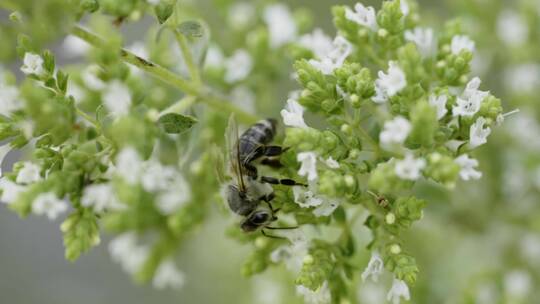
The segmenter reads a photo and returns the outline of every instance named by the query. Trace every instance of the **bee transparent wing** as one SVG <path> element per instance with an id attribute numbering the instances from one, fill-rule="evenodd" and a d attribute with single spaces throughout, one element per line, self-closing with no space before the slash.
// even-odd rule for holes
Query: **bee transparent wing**
<path id="1" fill-rule="evenodd" d="M 245 192 L 246 189 L 244 183 L 242 166 L 241 166 L 239 158 L 240 155 L 239 150 L 239 141 L 238 128 L 234 114 L 229 117 L 228 125 L 226 129 L 225 139 L 226 145 L 226 164 L 229 169 L 230 175 L 235 178 L 239 187 L 242 192 Z"/>

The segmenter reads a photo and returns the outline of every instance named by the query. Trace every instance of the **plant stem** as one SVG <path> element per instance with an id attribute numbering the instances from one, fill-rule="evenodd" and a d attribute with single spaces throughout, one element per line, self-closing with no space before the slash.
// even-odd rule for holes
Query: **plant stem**
<path id="1" fill-rule="evenodd" d="M 198 101 L 205 103 L 218 111 L 224 111 L 228 113 L 235 113 L 237 118 L 244 123 L 249 124 L 253 123 L 258 120 L 255 115 L 248 113 L 237 107 L 226 99 L 217 95 L 209 88 L 197 83 L 187 80 L 176 74 L 156 64 L 142 58 L 124 49 L 119 50 L 122 60 L 141 69 L 150 75 L 181 90 L 187 95 L 196 96 Z M 102 47 L 106 46 L 106 42 L 100 37 L 86 30 L 79 26 L 75 26 L 72 30 L 72 34 L 87 42 L 95 47 Z"/>
<path id="2" fill-rule="evenodd" d="M 187 41 L 184 35 L 177 30 L 173 30 L 177 41 L 183 54 L 184 60 L 188 68 L 191 78 L 195 83 L 200 84 L 201 80 L 198 68 L 194 61 L 192 54 L 187 43 Z"/>

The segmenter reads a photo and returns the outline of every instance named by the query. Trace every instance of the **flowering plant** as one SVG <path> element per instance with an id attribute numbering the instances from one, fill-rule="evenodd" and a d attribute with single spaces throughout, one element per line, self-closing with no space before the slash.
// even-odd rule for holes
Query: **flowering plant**
<path id="1" fill-rule="evenodd" d="M 1 148 L 2 156 L 12 149 L 28 149 L 31 153 L 27 161 L 18 162 L 0 180 L 1 200 L 22 217 L 32 213 L 53 219 L 70 212 L 61 225 L 67 260 L 74 260 L 100 242 L 100 225 L 117 236 L 109 243 L 110 256 L 141 282 L 152 281 L 157 288 L 180 287 L 185 280 L 172 259 L 182 243 L 209 215 L 213 202 L 224 202 L 215 172 L 225 151 L 224 130 L 231 112 L 247 127 L 268 114 L 267 106 L 273 98 L 273 80 L 288 78 L 287 66 L 294 60 L 293 77 L 301 88 L 290 93 L 281 115 L 286 130 L 275 141 L 288 149 L 280 158 L 282 168 L 268 172 L 300 181 L 308 186 L 275 186 L 273 208 L 279 209 L 277 225 L 299 227 L 290 231 L 276 231 L 281 240 L 241 232 L 236 222 L 226 234 L 254 247 L 243 268 L 244 275 L 254 275 L 283 262 L 294 274 L 297 290 L 307 302 L 339 302 L 354 299 L 353 283 L 359 280 L 375 280 L 386 272 L 393 280 L 386 297 L 394 303 L 410 298 L 409 286 L 416 282 L 419 270 L 403 236 L 413 223 L 421 219 L 428 200 L 414 193 L 418 182 L 430 182 L 452 189 L 458 180 L 476 180 L 482 176 L 472 150 L 486 143 L 493 127 L 504 120 L 500 100 L 482 88 L 480 79 L 470 74 L 475 45 L 457 22 L 448 22 L 439 34 L 421 24 L 417 5 L 411 0 L 384 1 L 379 11 L 358 3 L 353 7 L 337 6 L 332 9 L 337 35 L 332 39 L 320 29 L 312 29 L 309 13 L 303 10 L 292 12 L 283 4 L 232 4 L 228 22 L 232 30 L 248 35 L 225 54 L 209 36 L 211 26 L 182 11 L 180 1 L 71 1 L 62 11 L 65 23 L 50 23 L 59 33 L 70 32 L 65 42 L 73 56 L 87 56 L 85 65 L 58 67 L 52 51 L 41 51 L 41 42 L 32 35 L 19 35 L 16 51 L 24 63 L 20 69 L 27 77 L 18 85 L 12 72 L 2 71 L 0 139 L 10 142 Z M 159 25 L 149 34 L 153 42 L 122 48 L 123 39 L 113 27 L 135 20 L 150 11 Z M 11 3 L 11 20 L 21 30 L 38 20 L 36 12 L 22 3 Z M 361 248 L 366 238 L 359 234 L 361 224 L 371 232 L 372 238 Z M 76 25 L 85 15 L 92 30 Z M 112 16 L 113 23 L 103 21 L 104 15 Z M 371 257 L 368 263 L 363 257 L 367 251 Z M 57 1 L 44 1 L 53 8 Z M 252 12 L 262 12 L 259 21 Z"/>

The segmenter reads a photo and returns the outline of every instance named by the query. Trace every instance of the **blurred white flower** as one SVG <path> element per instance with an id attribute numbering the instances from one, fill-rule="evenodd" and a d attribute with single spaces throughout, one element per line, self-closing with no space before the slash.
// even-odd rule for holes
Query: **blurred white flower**
<path id="1" fill-rule="evenodd" d="M 407 285 L 404 281 L 394 278 L 393 281 L 392 286 L 391 288 L 387 294 L 387 300 L 392 302 L 394 304 L 399 304 L 402 298 L 407 301 L 410 300 L 410 294 L 409 289 Z"/>
<path id="2" fill-rule="evenodd" d="M 64 52 L 68 57 L 73 58 L 82 56 L 86 55 L 86 54 L 90 48 L 90 45 L 88 44 L 83 40 L 73 35 L 68 35 L 64 40 L 61 47 Z"/>
<path id="3" fill-rule="evenodd" d="M 224 65 L 225 59 L 223 54 L 221 50 L 218 45 L 212 44 L 208 47 L 204 63 L 204 67 L 205 69 L 210 68 L 215 68 L 220 67 Z"/>
<path id="4" fill-rule="evenodd" d="M 254 17 L 256 13 L 255 8 L 253 4 L 249 2 L 236 2 L 230 7 L 228 12 L 227 19 L 228 23 L 233 29 L 240 30 L 244 29 L 251 25 L 254 21 Z"/>
<path id="5" fill-rule="evenodd" d="M 228 83 L 232 83 L 240 81 L 244 79 L 248 76 L 252 69 L 253 65 L 253 61 L 251 55 L 247 51 L 243 49 L 239 49 L 229 58 L 225 60 L 225 81 Z"/>
<path id="6" fill-rule="evenodd" d="M 531 276 L 528 272 L 521 270 L 513 270 L 504 276 L 504 288 L 505 292 L 509 297 L 511 299 L 522 299 L 526 298 L 531 291 L 532 285 L 532 281 Z"/>
<path id="7" fill-rule="evenodd" d="M 377 30 L 377 26 L 375 10 L 373 7 L 365 7 L 362 3 L 357 3 L 354 7 L 354 11 L 347 7 L 345 11 L 345 17 L 349 20 L 355 22 L 360 25 L 367 27 L 374 31 Z"/>
<path id="8" fill-rule="evenodd" d="M 395 168 L 395 172 L 398 177 L 402 179 L 411 180 L 418 180 L 421 176 L 421 171 L 426 165 L 426 161 L 422 158 L 417 159 L 411 154 L 407 154 L 405 158 L 401 160 L 396 161 Z"/>
<path id="9" fill-rule="evenodd" d="M 362 281 L 366 281 L 367 278 L 371 277 L 374 282 L 377 282 L 379 277 L 382 273 L 384 270 L 384 264 L 380 255 L 377 251 L 373 251 L 369 262 L 366 268 L 362 273 L 361 275 Z"/>
<path id="10" fill-rule="evenodd" d="M 301 166 L 298 172 L 299 176 L 307 176 L 308 181 L 313 181 L 317 179 L 318 177 L 317 168 L 316 163 L 317 165 L 317 155 L 313 152 L 302 152 L 297 154 L 297 159 L 301 164 Z"/>
<path id="11" fill-rule="evenodd" d="M 362 283 L 358 289 L 357 293 L 357 297 L 361 302 L 359 303 L 366 304 L 380 304 L 385 302 L 385 296 L 386 292 L 381 284 L 376 284 L 372 282 L 368 281 L 369 282 Z"/>
<path id="12" fill-rule="evenodd" d="M 318 290 L 314 291 L 301 285 L 296 285 L 296 293 L 303 296 L 305 304 L 327 304 L 331 302 L 331 295 L 330 290 L 328 286 L 328 282 L 326 280 Z"/>
<path id="13" fill-rule="evenodd" d="M 191 198 L 191 191 L 190 186 L 183 176 L 178 172 L 175 176 L 173 186 L 158 195 L 156 199 L 156 205 L 160 212 L 165 215 L 169 215 L 175 213 L 180 208 L 186 204 Z"/>
<path id="14" fill-rule="evenodd" d="M 460 54 L 462 50 L 466 50 L 472 52 L 474 52 L 475 48 L 475 42 L 471 40 L 468 36 L 464 35 L 457 35 L 452 38 L 451 45 L 451 50 L 452 54 L 456 55 Z"/>
<path id="15" fill-rule="evenodd" d="M 256 106 L 255 102 L 256 98 L 255 94 L 246 86 L 236 86 L 231 92 L 231 99 L 233 103 L 245 111 L 252 114 L 256 114 Z"/>
<path id="16" fill-rule="evenodd" d="M 273 48 L 277 48 L 296 39 L 297 35 L 297 27 L 294 19 L 288 7 L 283 4 L 273 4 L 266 7 L 263 13 L 263 18 L 268 28 L 269 32 L 270 46 Z"/>
<path id="17" fill-rule="evenodd" d="M 302 267 L 304 258 L 308 253 L 310 243 L 305 234 L 300 230 L 296 230 L 292 231 L 288 231 L 285 236 L 290 242 L 290 244 L 280 246 L 270 253 L 270 260 L 275 263 L 284 262 L 287 268 L 294 273 L 299 273 Z"/>
<path id="18" fill-rule="evenodd" d="M 40 174 L 41 168 L 37 165 L 33 163 L 29 162 L 24 162 L 22 167 L 19 171 L 17 176 L 16 181 L 19 184 L 30 184 L 38 181 L 42 179 Z"/>
<path id="19" fill-rule="evenodd" d="M 13 112 L 22 108 L 23 107 L 23 103 L 20 97 L 18 87 L 8 85 L 4 86 L 0 82 L 0 115 L 9 116 Z"/>
<path id="20" fill-rule="evenodd" d="M 429 28 L 416 27 L 412 30 L 405 31 L 405 39 L 416 44 L 418 50 L 422 56 L 427 57 L 431 57 L 435 52 L 434 34 L 433 29 Z"/>
<path id="21" fill-rule="evenodd" d="M 529 30 L 526 21 L 525 17 L 520 16 L 518 13 L 512 10 L 507 9 L 501 12 L 497 20 L 497 34 L 500 40 L 509 46 L 518 47 L 524 44 L 528 40 Z"/>
<path id="22" fill-rule="evenodd" d="M 31 74 L 39 76 L 42 76 L 45 72 L 45 70 L 43 66 L 44 61 L 43 58 L 39 55 L 32 53 L 26 52 L 23 61 L 23 66 L 21 67 L 21 71 L 25 74 L 29 75 Z"/>
<path id="23" fill-rule="evenodd" d="M 520 94 L 529 93 L 533 92 L 540 84 L 540 68 L 538 64 L 532 63 L 525 63 L 516 66 L 512 66 L 505 70 L 504 75 L 504 83 L 512 92 Z"/>
<path id="24" fill-rule="evenodd" d="M 406 16 L 409 14 L 410 10 L 409 4 L 408 4 L 407 0 L 401 0 L 400 3 L 400 9 L 403 15 Z"/>
<path id="25" fill-rule="evenodd" d="M 103 94 L 103 100 L 104 104 L 107 109 L 114 117 L 118 117 L 123 116 L 128 114 L 131 106 L 132 101 L 131 99 L 132 97 L 129 88 L 119 80 L 114 80 L 108 84 Z"/>
<path id="26" fill-rule="evenodd" d="M 473 125 L 471 125 L 470 130 L 470 135 L 469 146 L 472 150 L 473 149 L 487 142 L 487 138 L 490 134 L 492 130 L 488 127 L 484 128 L 486 121 L 484 117 L 479 117 Z"/>
<path id="27" fill-rule="evenodd" d="M 371 98 L 373 102 L 381 104 L 386 102 L 388 100 L 388 96 L 387 95 L 384 91 L 382 87 L 376 83 L 375 86 L 375 96 Z"/>
<path id="28" fill-rule="evenodd" d="M 180 173 L 172 166 L 165 166 L 161 164 L 158 160 L 150 160 L 145 164 L 141 178 L 141 183 L 144 189 L 149 192 L 153 192 L 162 190 L 166 190 L 174 186 L 175 181 L 179 178 Z"/>
<path id="29" fill-rule="evenodd" d="M 300 207 L 304 208 L 315 207 L 320 205 L 323 203 L 323 199 L 315 194 L 315 191 L 310 189 L 306 190 L 306 188 L 302 186 L 294 186 L 293 189 L 293 194 L 295 203 L 297 203 Z"/>
<path id="30" fill-rule="evenodd" d="M 72 80 L 68 80 L 68 83 L 66 95 L 71 96 L 74 98 L 76 104 L 80 103 L 82 101 L 86 98 L 86 92 Z"/>
<path id="31" fill-rule="evenodd" d="M 116 159 L 116 173 L 124 179 L 128 183 L 132 185 L 138 183 L 143 167 L 143 163 L 138 153 L 133 147 L 128 147 L 121 150 Z"/>
<path id="32" fill-rule="evenodd" d="M 378 72 L 378 79 L 376 80 L 376 84 L 387 96 L 392 97 L 400 91 L 407 86 L 405 73 L 403 71 L 396 62 L 390 60 L 389 65 L 388 72 L 384 74 L 383 70 Z"/>
<path id="33" fill-rule="evenodd" d="M 521 255 L 526 260 L 528 264 L 538 266 L 540 265 L 540 236 L 536 234 L 532 233 L 526 233 L 521 239 L 519 243 L 519 247 Z"/>
<path id="34" fill-rule="evenodd" d="M 325 216 L 329 216 L 339 207 L 340 203 L 338 200 L 323 197 L 323 202 L 313 210 L 313 214 L 317 217 Z"/>
<path id="35" fill-rule="evenodd" d="M 323 161 L 328 167 L 332 169 L 336 169 L 340 168 L 340 164 L 330 156 L 329 158 L 325 159 L 323 159 Z"/>
<path id="36" fill-rule="evenodd" d="M 312 51 L 316 58 L 322 58 L 328 54 L 332 51 L 334 47 L 331 38 L 324 33 L 324 31 L 317 27 L 312 33 L 305 34 L 299 38 L 299 44 L 303 47 Z"/>
<path id="37" fill-rule="evenodd" d="M 108 248 L 109 252 L 113 261 L 121 264 L 124 271 L 130 274 L 134 274 L 138 272 L 146 261 L 149 255 L 149 248 L 146 246 L 141 246 L 137 245 L 137 235 L 133 232 L 127 232 L 119 235 L 110 241 Z"/>
<path id="38" fill-rule="evenodd" d="M 11 148 L 9 144 L 5 144 L 1 146 L 0 147 L 0 176 L 2 176 L 2 170 L 1 166 L 3 162 L 3 161 L 6 156 L 11 150 Z"/>
<path id="39" fill-rule="evenodd" d="M 463 154 L 458 157 L 454 160 L 460 167 L 461 168 L 459 173 L 461 178 L 462 179 L 466 181 L 473 179 L 474 180 L 480 179 L 482 177 L 482 173 L 479 171 L 475 169 L 478 165 L 478 161 L 476 159 L 470 158 L 467 154 Z"/>
<path id="40" fill-rule="evenodd" d="M 5 177 L 1 177 L 3 178 L 0 178 L 0 190 L 1 192 L 0 201 L 6 204 L 10 204 L 16 200 L 17 200 L 18 196 L 21 192 L 25 191 L 26 187 L 15 183 Z"/>
<path id="41" fill-rule="evenodd" d="M 397 116 L 392 120 L 385 122 L 383 129 L 379 136 L 380 142 L 383 146 L 388 147 L 398 144 L 402 144 L 406 139 L 410 132 L 412 128 L 411 124 L 408 120 L 401 116 Z"/>
<path id="42" fill-rule="evenodd" d="M 154 5 L 158 5 L 160 2 L 160 0 L 146 0 L 149 4 Z"/>
<path id="43" fill-rule="evenodd" d="M 95 65 L 89 65 L 82 71 L 81 76 L 82 79 L 85 86 L 90 89 L 96 91 L 102 90 L 106 87 L 106 83 L 101 80 L 97 75 L 100 69 L 99 66 Z"/>
<path id="44" fill-rule="evenodd" d="M 304 121 L 303 116 L 304 111 L 304 107 L 297 102 L 296 100 L 292 99 L 288 99 L 285 108 L 280 113 L 282 117 L 284 125 L 292 127 L 305 128 L 309 128 Z"/>
<path id="45" fill-rule="evenodd" d="M 443 118 L 448 111 L 446 108 L 447 99 L 447 95 L 434 96 L 436 95 L 431 95 L 429 98 L 429 104 L 436 108 L 437 115 L 437 119 L 439 119 Z"/>
<path id="46" fill-rule="evenodd" d="M 50 220 L 54 220 L 61 214 L 67 211 L 68 207 L 67 203 L 63 200 L 58 198 L 55 193 L 51 192 L 47 192 L 38 195 L 34 200 L 32 204 L 32 212 L 37 215 L 46 215 Z"/>
<path id="47" fill-rule="evenodd" d="M 346 59 L 352 52 L 352 44 L 343 37 L 341 36 L 337 36 L 332 43 L 333 47 L 331 51 L 323 57 L 318 60 L 314 59 L 310 59 L 309 63 L 324 74 L 330 74 L 337 68 L 341 67 Z"/>
<path id="48" fill-rule="evenodd" d="M 184 273 L 179 270 L 171 259 L 168 259 L 162 262 L 161 262 L 157 269 L 152 282 L 154 287 L 158 289 L 163 289 L 167 288 L 178 289 L 184 286 L 185 282 L 185 277 Z"/>
<path id="49" fill-rule="evenodd" d="M 122 210 L 126 208 L 126 205 L 122 204 L 118 199 L 111 184 L 105 183 L 100 184 L 93 184 L 85 187 L 81 200 L 81 204 L 86 207 L 93 207 L 94 212 L 100 213 L 105 210 Z"/>

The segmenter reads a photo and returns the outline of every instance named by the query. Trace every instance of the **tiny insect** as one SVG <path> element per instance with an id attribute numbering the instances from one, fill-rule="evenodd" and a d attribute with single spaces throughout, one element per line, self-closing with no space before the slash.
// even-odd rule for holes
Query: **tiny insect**
<path id="1" fill-rule="evenodd" d="M 260 227 L 262 234 L 268 236 L 263 229 L 291 229 L 297 227 L 270 227 L 269 224 L 277 220 L 276 214 L 278 210 L 273 208 L 270 202 L 274 199 L 275 195 L 271 184 L 280 184 L 289 186 L 304 185 L 291 179 L 281 179 L 265 176 L 259 176 L 256 161 L 275 168 L 282 166 L 277 157 L 287 150 L 275 145 L 269 145 L 275 136 L 277 121 L 273 119 L 264 119 L 251 126 L 239 136 L 234 116 L 231 116 L 227 130 L 226 142 L 228 151 L 228 159 L 230 173 L 234 181 L 227 186 L 225 195 L 230 209 L 234 212 L 244 217 L 240 225 L 242 230 L 246 232 L 257 231 Z"/>

